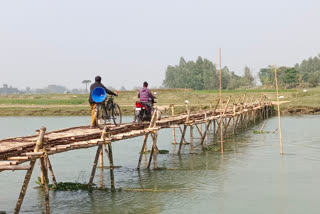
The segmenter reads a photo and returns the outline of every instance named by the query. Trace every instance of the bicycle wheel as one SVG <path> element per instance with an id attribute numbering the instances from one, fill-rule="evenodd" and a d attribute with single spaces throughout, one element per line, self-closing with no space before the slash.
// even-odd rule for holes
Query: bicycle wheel
<path id="1" fill-rule="evenodd" d="M 118 126 L 120 125 L 122 121 L 122 117 L 120 108 L 118 104 L 114 104 L 112 108 L 112 118 L 115 125 Z"/>

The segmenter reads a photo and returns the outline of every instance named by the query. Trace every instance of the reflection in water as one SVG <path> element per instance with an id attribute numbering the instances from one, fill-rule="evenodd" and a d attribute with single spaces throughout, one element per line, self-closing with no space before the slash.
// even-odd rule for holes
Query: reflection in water
<path id="1" fill-rule="evenodd" d="M 286 186 L 287 186 L 285 181 L 287 180 L 285 171 L 284 160 L 283 155 L 280 156 L 279 167 L 277 175 L 276 195 L 275 194 L 276 213 L 286 213 L 286 208 L 288 205 L 287 198 L 287 194 Z"/>
<path id="2" fill-rule="evenodd" d="M 192 144 L 183 144 L 181 155 L 177 155 L 178 144 L 172 145 L 172 129 L 160 130 L 157 144 L 160 150 L 169 150 L 169 154 L 159 154 L 154 157 L 158 163 L 159 170 L 147 170 L 149 154 L 143 154 L 143 163 L 139 172 L 136 168 L 144 137 L 112 143 L 114 164 L 123 167 L 114 169 L 116 192 L 106 191 L 96 191 L 90 192 L 82 191 L 56 192 L 50 191 L 51 213 L 240 213 L 302 213 L 306 210 L 310 213 L 318 213 L 317 189 L 320 183 L 320 166 L 319 162 L 320 142 L 317 128 L 320 121 L 320 116 L 307 116 L 305 117 L 286 117 L 282 118 L 283 128 L 284 154 L 295 154 L 279 156 L 279 140 L 278 135 L 272 133 L 277 127 L 277 118 L 271 118 L 267 120 L 264 129 L 270 134 L 253 134 L 253 130 L 259 130 L 262 124 L 256 121 L 256 125 L 224 138 L 224 155 L 220 154 L 220 143 L 218 139 L 213 140 L 213 129 L 209 127 L 210 133 L 207 144 L 200 145 L 200 134 L 195 130 L 191 139 Z M 96 148 L 71 151 L 49 156 L 58 182 L 88 182 L 91 171 Z M 17 172 L 0 172 L 0 209 L 12 213 L 20 190 L 25 173 Z M 37 162 L 21 211 L 40 213 L 44 210 L 44 191 L 33 188 L 39 174 L 39 166 Z M 110 169 L 99 168 L 94 181 L 101 187 L 110 185 Z M 50 117 L 45 119 L 52 129 L 63 128 L 59 126 L 64 119 L 70 124 L 73 119 L 68 118 L 51 119 Z M 0 130 L 9 130 L 5 136 L 10 135 L 10 130 L 17 130 L 1 123 Z M 26 117 L 23 121 L 19 118 L 20 123 L 14 123 L 24 125 L 35 124 L 35 120 L 31 123 Z M 85 119 L 75 117 L 74 125 Z M 176 132 L 178 141 L 182 134 Z M 153 143 L 149 138 L 149 149 Z M 190 131 L 185 138 L 190 139 Z M 21 135 L 29 134 L 21 131 Z M 30 128 L 37 129 L 38 125 Z"/>
<path id="3" fill-rule="evenodd" d="M 103 172 L 104 168 L 102 166 L 100 169 L 100 174 L 99 178 L 100 178 L 99 182 L 100 184 L 100 188 L 103 188 L 104 186 L 104 177 Z"/>

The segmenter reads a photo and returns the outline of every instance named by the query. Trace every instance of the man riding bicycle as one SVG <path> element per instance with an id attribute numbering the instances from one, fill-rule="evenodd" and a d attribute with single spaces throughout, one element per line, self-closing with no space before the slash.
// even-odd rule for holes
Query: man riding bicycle
<path id="1" fill-rule="evenodd" d="M 112 95 L 117 96 L 117 94 L 107 89 L 101 82 L 101 78 L 100 76 L 96 76 L 95 79 L 95 83 L 91 84 L 90 89 L 89 99 L 88 99 L 91 109 L 91 128 L 92 128 L 96 127 L 95 120 L 95 110 L 97 103 L 92 98 L 92 92 L 95 88 L 100 87 L 105 89 L 106 93 Z"/>

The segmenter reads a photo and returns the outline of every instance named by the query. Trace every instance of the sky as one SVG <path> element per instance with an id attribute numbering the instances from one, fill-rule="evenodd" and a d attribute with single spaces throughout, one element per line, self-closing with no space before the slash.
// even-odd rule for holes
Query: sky
<path id="1" fill-rule="evenodd" d="M 14 1 L 0 0 L 0 88 L 4 83 L 22 89 L 27 87 L 42 88 L 51 84 L 62 85 L 68 88 L 84 88 L 83 80 L 94 80 L 95 75 L 100 75 L 104 84 L 118 89 L 122 87 L 129 89 L 142 86 L 143 81 L 148 81 L 151 88 L 161 86 L 168 65 L 178 65 L 180 57 L 195 61 L 198 56 L 209 59 L 215 64 L 219 64 L 219 47 L 222 51 L 221 63 L 239 75 L 243 74 L 244 67 L 248 66 L 255 75 L 260 69 L 269 65 L 292 66 L 306 58 L 320 54 L 320 1 L 316 0 L 240 0 L 226 0 L 222 1 L 210 0 L 163 0 L 159 1 L 149 0 L 112 0 L 53 0 L 20 0 Z"/>

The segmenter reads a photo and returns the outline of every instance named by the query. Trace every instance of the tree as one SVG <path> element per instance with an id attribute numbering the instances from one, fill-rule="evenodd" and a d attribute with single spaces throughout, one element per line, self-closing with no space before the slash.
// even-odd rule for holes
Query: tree
<path id="1" fill-rule="evenodd" d="M 178 65 L 172 66 L 169 65 L 166 70 L 165 78 L 163 82 L 163 86 L 170 88 L 191 88 L 197 90 L 215 90 L 219 88 L 219 74 L 217 71 L 216 66 L 210 61 L 199 56 L 196 61 L 185 61 L 185 59 L 181 57 Z M 222 89 L 234 89 L 238 88 L 245 83 L 246 87 L 252 87 L 254 84 L 254 79 L 248 67 L 247 69 L 246 67 L 244 77 L 237 76 L 234 72 L 230 72 L 226 65 L 222 70 Z"/>
<path id="2" fill-rule="evenodd" d="M 86 85 L 86 92 L 88 92 L 88 84 L 92 83 L 91 82 L 91 80 L 83 80 L 82 83 Z"/>
<path id="3" fill-rule="evenodd" d="M 265 86 L 267 88 L 274 85 L 274 75 L 272 66 L 267 67 L 269 68 L 261 68 L 258 74 L 260 80 L 263 86 Z"/>
<path id="4" fill-rule="evenodd" d="M 248 87 L 250 88 L 254 86 L 254 78 L 249 68 L 249 67 L 246 66 L 244 69 L 243 81 L 242 82 L 243 86 Z"/>

